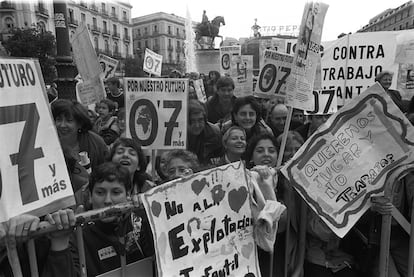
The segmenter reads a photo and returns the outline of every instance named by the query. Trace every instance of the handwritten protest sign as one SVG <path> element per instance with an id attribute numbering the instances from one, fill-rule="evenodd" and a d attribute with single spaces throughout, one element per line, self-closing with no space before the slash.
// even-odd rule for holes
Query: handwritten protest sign
<path id="1" fill-rule="evenodd" d="M 79 81 L 76 85 L 76 92 L 78 101 L 84 105 L 90 105 L 98 103 L 101 100 L 105 98 L 105 90 L 104 86 L 103 81 L 100 75 L 96 75 L 96 76 L 88 80 L 84 81 Z"/>
<path id="2" fill-rule="evenodd" d="M 235 45 L 231 46 L 224 46 L 220 47 L 220 71 L 221 75 L 230 75 L 231 73 L 231 67 L 232 57 L 241 55 L 241 46 L 239 45 Z"/>
<path id="3" fill-rule="evenodd" d="M 240 55 L 231 57 L 230 75 L 234 82 L 235 88 L 233 92 L 236 97 L 241 97 L 253 94 L 253 56 L 249 55 Z"/>
<path id="4" fill-rule="evenodd" d="M 23 213 L 28 213 L 40 216 L 74 204 L 73 192 L 55 127 L 48 106 L 45 87 L 38 62 L 30 59 L 12 59 L 0 58 L 0 65 L 1 70 L 0 77 L 1 98 L 0 109 L 0 222 L 6 221 L 10 218 Z"/>
<path id="5" fill-rule="evenodd" d="M 145 149 L 185 149 L 187 137 L 187 113 L 188 83 L 188 79 L 160 78 L 124 78 L 124 88 L 126 95 L 126 135 L 139 141 Z"/>
<path id="6" fill-rule="evenodd" d="M 288 178 L 290 182 L 311 207 L 338 236 L 343 237 L 370 206 L 370 197 L 382 191 L 385 180 L 392 169 L 402 164 L 413 162 L 414 128 L 378 83 L 376 83 L 362 94 L 352 100 L 335 114 L 310 137 L 295 155 L 282 169 L 282 173 Z"/>
<path id="7" fill-rule="evenodd" d="M 161 76 L 162 66 L 162 62 L 163 56 L 158 54 L 150 49 L 146 48 L 143 66 L 143 70 L 148 73 L 157 76 Z"/>
<path id="8" fill-rule="evenodd" d="M 286 99 L 289 106 L 305 110 L 314 110 L 314 103 L 312 100 L 312 93 L 318 60 L 320 60 L 320 44 L 324 19 L 329 5 L 318 2 L 310 2 L 305 4 L 300 31 L 296 46 L 294 60 L 294 66 L 292 69 L 291 76 L 288 80 L 286 93 L 287 97 Z"/>
<path id="9" fill-rule="evenodd" d="M 167 276 L 260 276 L 257 258 L 256 246 L 253 237 L 253 225 L 249 194 L 244 171 L 241 163 L 235 163 L 209 170 L 187 178 L 174 181 L 153 189 L 143 194 L 142 200 L 150 222 L 155 242 L 158 276 L 162 277 Z M 250 271 L 251 275 L 247 275 Z"/>
<path id="10" fill-rule="evenodd" d="M 111 77 L 115 76 L 116 69 L 119 63 L 119 61 L 117 60 L 102 54 L 99 54 L 98 60 L 102 70 L 103 74 L 103 79 L 105 80 Z"/>
<path id="11" fill-rule="evenodd" d="M 292 67 L 293 63 L 293 56 L 286 54 L 281 53 L 271 50 L 264 50 L 264 64 L 260 71 L 258 81 L 255 88 L 254 94 L 255 96 L 268 99 L 276 97 L 285 98 L 286 92 L 286 82 L 291 72 Z"/>

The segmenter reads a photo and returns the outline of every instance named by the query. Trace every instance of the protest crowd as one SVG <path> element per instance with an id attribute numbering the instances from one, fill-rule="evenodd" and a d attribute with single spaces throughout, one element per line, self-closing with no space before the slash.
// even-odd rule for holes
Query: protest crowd
<path id="1" fill-rule="evenodd" d="M 410 222 L 414 192 L 414 175 L 409 173 L 397 181 L 398 185 L 391 201 L 377 201 L 368 199 L 370 206 L 343 237 L 338 236 L 302 196 L 280 168 L 290 163 L 298 151 L 333 115 L 329 113 L 314 114 L 289 106 L 280 98 L 261 98 L 246 90 L 246 96 L 234 96 L 235 82 L 231 76 L 212 70 L 208 74 L 173 71 L 169 77 L 159 78 L 166 82 L 174 81 L 176 91 L 180 90 L 178 79 L 187 83 L 185 113 L 187 119 L 185 147 L 178 140 L 176 146 L 168 149 L 148 150 L 142 141 L 132 134 L 130 124 L 135 124 L 135 132 L 152 133 L 154 118 L 140 110 L 134 114 L 129 103 L 133 97 L 127 97 L 128 79 L 112 77 L 105 80 L 106 96 L 90 107 L 75 100 L 50 98 L 48 103 L 66 165 L 76 204 L 37 217 L 29 212 L 12 217 L 0 227 L 0 277 L 16 276 L 16 260 L 21 271 L 19 276 L 33 276 L 32 262 L 33 254 L 25 244 L 30 238 L 34 243 L 38 276 L 134 276 L 123 272 L 118 275 L 104 275 L 109 272 L 143 260 L 149 261 L 152 274 L 139 276 L 155 276 L 167 256 L 159 252 L 161 240 L 166 246 L 170 241 L 173 260 L 186 256 L 188 252 L 197 253 L 202 252 L 208 257 L 209 243 L 243 229 L 252 225 L 255 250 L 261 276 L 350 277 L 365 276 L 380 277 L 381 219 L 396 209 Z M 152 225 L 158 222 L 158 206 L 148 200 L 158 192 L 178 186 L 206 171 L 220 168 L 239 163 L 243 167 L 249 198 L 251 217 L 244 217 L 236 224 L 223 212 L 216 227 L 201 235 L 199 219 L 191 218 L 185 228 L 188 233 L 199 237 L 186 246 L 177 231 L 159 234 L 152 231 Z M 389 252 L 388 277 L 409 276 L 409 258 L 410 236 L 396 221 L 392 219 Z M 390 88 L 394 72 L 384 70 L 375 76 L 375 80 L 409 121 L 414 124 L 414 100 L 403 100 L 399 92 Z M 205 267 L 202 276 L 255 276 L 253 267 L 243 275 L 231 273 L 239 268 L 247 248 L 236 248 L 235 254 L 225 261 L 222 270 Z M 133 203 L 126 213 L 104 215 L 82 225 L 76 215 L 127 203 Z M 211 191 L 213 202 L 210 206 L 207 200 L 192 209 L 207 210 L 211 207 L 223 205 L 224 189 L 221 185 Z M 163 272 L 163 276 L 193 276 L 189 266 L 176 273 Z M 195 84 L 198 80 L 205 89 L 205 100 L 200 99 Z M 44 225 L 55 230 L 44 235 L 32 237 Z M 190 198 L 190 191 L 180 195 L 180 199 Z M 336 171 L 333 160 L 327 173 Z M 336 202 L 351 196 L 343 194 Z M 14 259 L 10 248 L 16 248 Z M 228 250 L 223 245 L 221 255 Z M 386 160 L 391 163 L 396 157 Z M 62 190 L 65 184 L 59 183 Z"/>

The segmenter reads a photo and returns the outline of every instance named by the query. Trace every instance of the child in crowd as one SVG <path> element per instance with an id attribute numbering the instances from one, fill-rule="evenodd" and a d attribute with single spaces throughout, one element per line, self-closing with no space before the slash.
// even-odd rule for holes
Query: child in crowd
<path id="1" fill-rule="evenodd" d="M 87 276 L 95 276 L 121 267 L 121 259 L 126 259 L 127 264 L 152 256 L 154 252 L 153 240 L 144 209 L 135 209 L 132 213 L 119 217 L 109 217 L 83 227 L 83 235 L 86 263 Z M 50 224 L 56 225 L 59 230 L 66 230 L 63 232 L 54 234 L 51 238 L 51 247 L 42 276 L 79 276 L 81 271 L 75 239 L 67 230 L 73 228 L 75 221 L 74 212 L 70 209 L 55 212 L 46 216 Z M 126 202 L 131 190 L 130 174 L 126 168 L 120 164 L 109 162 L 99 166 L 92 172 L 89 187 L 91 194 L 92 209 L 97 209 L 121 203 Z M 120 238 L 124 239 L 123 243 Z"/>
<path id="2" fill-rule="evenodd" d="M 113 115 L 115 111 L 116 106 L 114 102 L 108 99 L 104 99 L 99 102 L 98 107 L 98 112 L 99 116 L 94 125 L 93 130 L 102 137 L 107 145 L 111 144 L 118 138 L 120 134 L 120 130 L 118 124 L 117 117 Z"/>

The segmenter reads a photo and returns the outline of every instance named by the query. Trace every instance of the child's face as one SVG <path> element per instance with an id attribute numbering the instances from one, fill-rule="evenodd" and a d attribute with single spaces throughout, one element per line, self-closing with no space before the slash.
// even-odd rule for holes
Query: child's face
<path id="1" fill-rule="evenodd" d="M 109 108 L 105 103 L 101 103 L 99 104 L 98 113 L 101 118 L 105 118 L 111 115 L 110 114 Z"/>
<path id="2" fill-rule="evenodd" d="M 91 197 L 91 201 L 93 209 L 98 209 L 125 202 L 127 201 L 127 193 L 124 185 L 117 181 L 111 181 L 113 182 L 106 181 L 101 182 L 97 182 L 94 186 L 92 190 Z M 104 222 L 109 222 L 114 221 L 117 217 L 115 216 L 101 220 Z"/>

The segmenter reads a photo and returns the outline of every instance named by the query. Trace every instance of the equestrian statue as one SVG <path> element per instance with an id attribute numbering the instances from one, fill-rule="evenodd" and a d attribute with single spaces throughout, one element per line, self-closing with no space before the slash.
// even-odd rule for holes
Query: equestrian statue
<path id="1" fill-rule="evenodd" d="M 214 48 L 214 41 L 216 37 L 220 37 L 223 43 L 223 37 L 219 35 L 219 30 L 221 26 L 221 24 L 225 26 L 225 22 L 224 17 L 220 16 L 216 16 L 211 22 L 209 21 L 205 11 L 204 9 L 202 18 L 202 22 L 198 24 L 197 25 L 194 30 L 196 35 L 195 39 L 199 45 L 201 45 L 200 41 L 202 37 L 210 37 L 211 41 L 210 48 Z"/>

